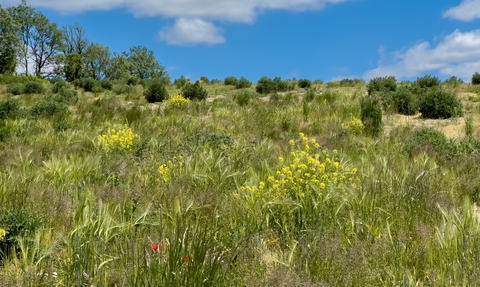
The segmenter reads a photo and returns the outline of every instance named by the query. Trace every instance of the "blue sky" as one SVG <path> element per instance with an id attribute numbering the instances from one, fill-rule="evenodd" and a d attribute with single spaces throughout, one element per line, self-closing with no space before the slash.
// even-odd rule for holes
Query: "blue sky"
<path id="1" fill-rule="evenodd" d="M 126 51 L 132 46 L 141 45 L 153 50 L 158 61 L 166 68 L 172 79 L 184 75 L 195 81 L 201 76 L 222 79 L 228 76 L 245 77 L 254 82 L 263 76 L 271 77 L 320 79 L 326 81 L 345 78 L 362 78 L 368 81 L 372 77 L 393 75 L 402 80 L 414 79 L 425 74 L 434 75 L 444 79 L 454 75 L 470 81 L 472 74 L 480 69 L 480 0 L 240 0 L 85 0 L 81 1 L 59 0 L 27 0 L 28 4 L 38 9 L 60 26 L 78 23 L 86 29 L 89 40 L 107 46 L 114 52 Z M 21 0 L 0 0 L 2 7 L 18 4 Z"/>

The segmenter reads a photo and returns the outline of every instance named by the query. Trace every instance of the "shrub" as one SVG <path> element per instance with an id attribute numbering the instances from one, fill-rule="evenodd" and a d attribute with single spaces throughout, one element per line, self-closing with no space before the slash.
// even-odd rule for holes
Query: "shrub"
<path id="1" fill-rule="evenodd" d="M 61 89 L 66 88 L 67 88 L 68 84 L 65 81 L 61 80 L 56 80 L 53 85 L 52 88 L 52 93 L 58 93 Z"/>
<path id="2" fill-rule="evenodd" d="M 289 89 L 294 89 L 294 84 L 293 87 L 286 81 L 282 81 L 280 77 L 275 77 L 273 80 L 265 76 L 264 76 L 257 82 L 256 91 L 261 94 L 268 94 L 272 92 L 286 91 Z"/>
<path id="3" fill-rule="evenodd" d="M 0 74 L 0 83 L 7 84 L 20 83 L 22 84 L 31 81 L 33 81 L 41 83 L 47 83 L 49 82 L 43 79 L 32 76 L 17 76 L 4 74 Z"/>
<path id="4" fill-rule="evenodd" d="M 302 88 L 306 89 L 311 87 L 312 82 L 308 79 L 299 79 L 298 82 L 297 81 L 299 87 Z"/>
<path id="5" fill-rule="evenodd" d="M 433 129 L 429 128 L 424 128 L 416 131 L 413 135 L 408 138 L 404 149 L 408 154 L 412 155 L 415 150 L 421 150 L 434 151 L 437 153 L 442 153 L 451 154 L 452 150 L 448 140 L 443 133 Z"/>
<path id="6" fill-rule="evenodd" d="M 422 89 L 425 88 L 430 88 L 438 86 L 440 86 L 441 82 L 439 78 L 434 76 L 433 77 L 429 75 L 425 75 L 424 77 L 416 78 L 418 79 L 414 82 L 414 86 L 415 85 Z"/>
<path id="7" fill-rule="evenodd" d="M 117 85 L 113 88 L 113 92 L 118 95 L 123 94 L 130 94 L 135 93 L 136 89 L 136 87 L 134 86 L 130 86 L 123 83 Z"/>
<path id="8" fill-rule="evenodd" d="M 365 132 L 370 135 L 375 137 L 380 135 L 383 128 L 382 125 L 382 112 L 380 100 L 377 96 L 372 96 L 368 95 L 370 96 L 363 97 L 361 101 L 361 120 L 365 128 Z"/>
<path id="9" fill-rule="evenodd" d="M 445 83 L 452 85 L 455 87 L 459 85 L 457 84 L 464 83 L 464 81 L 462 79 L 455 76 L 451 76 L 451 77 L 445 80 Z M 479 78 L 479 82 L 480 84 L 480 80 Z M 480 78 L 480 73 L 479 76 Z"/>
<path id="10" fill-rule="evenodd" d="M 139 84 L 140 79 L 136 77 L 132 76 L 131 76 L 126 79 L 126 84 L 130 86 L 134 86 Z"/>
<path id="11" fill-rule="evenodd" d="M 93 92 L 96 85 L 97 85 L 97 81 L 93 79 L 87 79 L 83 81 L 83 85 L 82 88 L 83 88 L 85 92 Z"/>
<path id="12" fill-rule="evenodd" d="M 164 100 L 168 99 L 169 96 L 164 83 L 161 79 L 153 79 L 150 84 L 144 92 L 144 96 L 147 102 L 151 103 L 160 102 L 164 101 Z"/>
<path id="13" fill-rule="evenodd" d="M 218 79 L 212 79 L 211 82 L 211 84 L 218 84 L 223 83 L 223 81 Z"/>
<path id="14" fill-rule="evenodd" d="M 182 89 L 182 93 L 183 95 L 186 99 L 195 100 L 203 100 L 207 98 L 208 94 L 208 93 L 205 88 L 201 86 L 199 81 L 196 81 L 194 84 L 190 83 L 186 84 Z"/>
<path id="15" fill-rule="evenodd" d="M 38 230 L 43 227 L 43 219 L 37 214 L 30 212 L 23 208 L 19 209 L 15 208 L 8 208 L 10 209 L 0 211 L 0 230 L 2 237 L 0 241 L 0 260 L 3 256 L 7 256 L 11 253 L 9 252 L 18 250 L 18 237 L 31 238 L 35 233 Z"/>
<path id="16" fill-rule="evenodd" d="M 12 94 L 14 95 L 18 95 L 22 94 L 24 87 L 24 85 L 19 83 L 12 83 L 7 86 L 7 92 Z"/>
<path id="17" fill-rule="evenodd" d="M 424 118 L 435 119 L 446 119 L 451 117 L 462 116 L 463 114 L 463 107 L 461 102 L 454 96 L 446 92 L 439 88 L 435 89 L 429 89 L 423 96 L 420 102 L 420 106 L 419 110 Z"/>
<path id="18" fill-rule="evenodd" d="M 187 105 L 191 100 L 185 98 L 181 95 L 177 95 L 179 94 L 175 95 L 166 101 L 167 106 L 176 108 Z"/>
<path id="19" fill-rule="evenodd" d="M 241 90 L 243 91 L 239 91 L 235 96 L 235 100 L 239 106 L 244 106 L 248 105 L 253 96 L 252 95 L 249 91 L 245 90 Z"/>
<path id="20" fill-rule="evenodd" d="M 44 86 L 40 83 L 35 81 L 29 81 L 24 84 L 23 91 L 24 94 L 41 94 L 45 92 L 45 90 Z"/>
<path id="21" fill-rule="evenodd" d="M 205 84 L 211 83 L 210 82 L 209 80 L 208 77 L 205 76 L 201 76 L 199 80 L 200 80 L 200 83 Z"/>
<path id="22" fill-rule="evenodd" d="M 351 117 L 351 118 L 348 122 L 344 123 L 342 123 L 342 128 L 353 134 L 358 135 L 362 133 L 364 129 L 364 126 L 362 122 L 359 118 L 353 117 Z"/>
<path id="23" fill-rule="evenodd" d="M 12 99 L 8 99 L 4 101 L 0 101 L 0 119 L 5 119 L 9 117 L 13 116 L 17 114 L 20 108 L 20 106 L 17 100 Z"/>
<path id="24" fill-rule="evenodd" d="M 234 86 L 238 89 L 247 88 L 249 88 L 252 84 L 249 80 L 244 77 L 240 77 L 240 79 L 238 80 L 236 85 Z"/>
<path id="25" fill-rule="evenodd" d="M 65 87 L 56 92 L 58 93 L 51 98 L 55 100 L 56 101 L 61 102 L 67 104 L 76 104 L 78 101 L 78 92 L 75 90 L 69 89 Z"/>
<path id="26" fill-rule="evenodd" d="M 183 75 L 178 78 L 174 80 L 174 85 L 179 89 L 183 87 L 185 85 L 190 82 L 190 80 L 184 76 Z"/>
<path id="27" fill-rule="evenodd" d="M 99 135 L 97 138 L 97 145 L 103 150 L 107 152 L 118 152 L 122 153 L 131 151 L 136 140 L 140 140 L 140 136 L 132 131 L 133 130 L 126 125 L 125 124 L 124 128 L 118 130 L 112 129 L 108 130 L 106 134 Z"/>
<path id="28" fill-rule="evenodd" d="M 31 108 L 31 111 L 32 115 L 37 116 L 51 116 L 65 113 L 68 109 L 68 107 L 64 104 L 53 99 L 47 99 L 39 101 Z"/>
<path id="29" fill-rule="evenodd" d="M 238 79 L 237 78 L 233 76 L 229 76 L 224 79 L 224 84 L 227 85 L 237 86 L 238 82 Z"/>
<path id="30" fill-rule="evenodd" d="M 476 72 L 472 75 L 472 79 L 471 81 L 472 85 L 480 85 L 480 74 L 477 72 Z"/>
<path id="31" fill-rule="evenodd" d="M 354 78 L 356 79 L 352 79 L 347 78 L 340 80 L 339 85 L 342 87 L 354 87 L 360 84 L 364 84 L 364 81 L 360 79 Z"/>
<path id="32" fill-rule="evenodd" d="M 109 80 L 103 79 L 105 80 L 100 81 L 100 85 L 103 89 L 108 90 L 112 90 L 113 86 L 112 82 Z"/>
<path id="33" fill-rule="evenodd" d="M 405 115 L 413 115 L 417 113 L 418 109 L 418 104 L 417 99 L 413 93 L 406 87 L 400 87 L 394 94 L 392 99 L 397 113 Z"/>
<path id="34" fill-rule="evenodd" d="M 380 77 L 374 78 L 368 83 L 367 88 L 368 94 L 371 95 L 375 92 L 385 93 L 392 92 L 396 91 L 397 86 L 395 77 L 394 76 L 391 76 L 387 77 Z"/>

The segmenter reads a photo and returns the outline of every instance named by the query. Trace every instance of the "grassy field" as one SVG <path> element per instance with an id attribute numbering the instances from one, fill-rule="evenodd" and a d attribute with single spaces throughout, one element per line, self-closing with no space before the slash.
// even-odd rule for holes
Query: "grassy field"
<path id="1" fill-rule="evenodd" d="M 374 138 L 367 136 L 360 121 L 360 102 L 368 89 L 360 82 L 353 87 L 343 87 L 333 84 L 315 84 L 313 98 L 301 87 L 286 93 L 261 96 L 252 88 L 240 90 L 221 84 L 203 84 L 209 94 L 207 100 L 175 105 L 171 102 L 150 104 L 143 97 L 143 87 L 115 83 L 112 91 L 86 92 L 55 94 L 51 83 L 44 83 L 46 90 L 41 94 L 14 96 L 7 92 L 7 84 L 0 87 L 0 286 L 337 286 L 480 286 L 480 212 L 475 204 L 480 198 L 479 152 L 480 148 L 479 132 L 480 113 L 478 89 L 466 84 L 442 87 L 461 99 L 465 110 L 464 117 L 441 120 L 425 120 L 420 115 L 406 116 L 383 112 L 383 134 Z M 434 141 L 420 141 L 418 136 L 425 126 L 430 132 L 440 131 L 447 137 Z M 181 92 L 172 85 L 167 88 L 171 95 Z"/>

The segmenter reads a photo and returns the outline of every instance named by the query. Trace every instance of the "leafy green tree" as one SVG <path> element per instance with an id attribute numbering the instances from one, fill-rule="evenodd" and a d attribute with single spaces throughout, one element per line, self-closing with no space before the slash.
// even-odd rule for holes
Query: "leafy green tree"
<path id="1" fill-rule="evenodd" d="M 34 19 L 36 12 L 31 6 L 27 5 L 26 0 L 22 0 L 21 4 L 17 6 L 8 7 L 7 9 L 9 13 L 12 18 L 18 25 L 18 34 L 21 42 L 21 46 L 19 47 L 18 56 L 19 57 L 21 66 L 25 69 L 25 74 L 28 75 L 29 73 L 29 53 L 31 45 L 32 39 L 31 35 L 33 30 L 34 24 Z"/>
<path id="2" fill-rule="evenodd" d="M 158 78 L 169 79 L 168 75 L 164 67 L 155 59 L 154 52 L 150 50 L 143 46 L 132 46 L 129 51 L 124 53 L 123 55 L 127 63 L 126 67 L 132 76 L 137 77 L 141 79 L 149 79 Z"/>
<path id="3" fill-rule="evenodd" d="M 127 60 L 123 54 L 121 54 L 113 53 L 109 60 L 105 71 L 105 75 L 107 79 L 113 80 L 117 80 L 122 78 L 126 78 L 130 76 L 129 74 L 128 67 L 127 69 L 128 64 Z"/>
<path id="4" fill-rule="evenodd" d="M 85 71 L 87 76 L 94 79 L 98 80 L 105 79 L 108 73 L 107 71 L 109 63 L 111 60 L 111 53 L 108 47 L 104 46 L 100 44 L 91 44 L 86 50 L 84 59 L 85 63 Z"/>
<path id="5" fill-rule="evenodd" d="M 32 31 L 31 51 L 31 55 L 34 62 L 34 72 L 37 77 L 43 77 L 52 75 L 54 72 L 54 67 L 57 62 L 57 58 L 62 38 L 62 32 L 57 28 L 57 24 L 51 22 L 47 17 L 40 13 L 37 13 L 34 20 L 34 26 Z"/>
<path id="6" fill-rule="evenodd" d="M 2 8 L 0 4 L 0 74 L 13 74 L 15 71 L 17 62 L 16 58 L 17 54 L 17 48 L 20 43 L 17 32 L 18 28 L 17 24 L 10 15 L 7 10 Z"/>
<path id="7" fill-rule="evenodd" d="M 77 23 L 62 27 L 62 40 L 60 48 L 62 55 L 59 59 L 59 67 L 62 67 L 62 73 L 65 77 L 67 81 L 72 81 L 84 76 L 84 56 L 91 42 L 85 36 L 86 32 L 84 28 Z"/>

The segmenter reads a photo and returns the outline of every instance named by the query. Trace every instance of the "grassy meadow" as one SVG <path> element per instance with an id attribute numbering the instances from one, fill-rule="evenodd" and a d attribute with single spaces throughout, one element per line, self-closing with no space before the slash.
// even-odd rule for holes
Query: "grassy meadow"
<path id="1" fill-rule="evenodd" d="M 349 85 L 315 83 L 309 91 L 297 87 L 291 91 L 260 96 L 254 87 L 239 89 L 219 83 L 201 84 L 209 92 L 206 100 L 183 101 L 179 99 L 149 104 L 143 96 L 144 86 L 114 82 L 112 88 L 86 92 L 67 83 L 63 88 L 42 80 L 44 92 L 13 95 L 11 86 L 0 84 L 0 267 L 0 286 L 366 286 L 480 286 L 480 212 L 476 204 L 480 199 L 480 176 L 478 166 L 480 158 L 480 90 L 472 85 L 442 83 L 443 88 L 462 100 L 464 116 L 438 120 L 423 119 L 420 114 L 405 116 L 384 109 L 382 133 L 374 137 L 365 132 L 361 119 L 361 100 L 367 93 L 367 85 L 361 82 Z M 171 83 L 166 87 L 171 97 L 181 91 Z"/>

